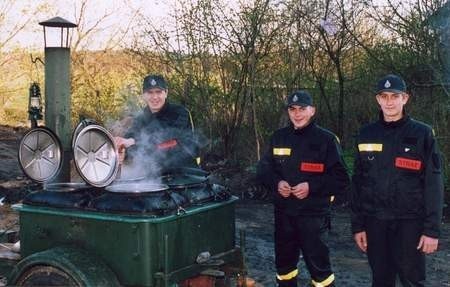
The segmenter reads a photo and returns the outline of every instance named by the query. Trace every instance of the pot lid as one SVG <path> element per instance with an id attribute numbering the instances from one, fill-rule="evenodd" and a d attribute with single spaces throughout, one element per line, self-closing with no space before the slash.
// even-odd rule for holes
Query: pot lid
<path id="1" fill-rule="evenodd" d="M 172 188 L 180 188 L 196 186 L 204 183 L 207 181 L 207 177 L 198 175 L 186 174 L 167 174 L 163 176 L 162 177 L 162 182 Z"/>
<path id="2" fill-rule="evenodd" d="M 56 192 L 72 192 L 88 188 L 89 187 L 86 183 L 82 182 L 65 182 L 61 183 L 47 183 L 43 185 L 44 190 Z"/>
<path id="3" fill-rule="evenodd" d="M 93 124 L 97 124 L 95 120 L 89 119 L 85 119 L 80 121 L 74 130 L 72 136 L 72 150 L 75 150 L 75 142 L 76 138 L 82 129 L 83 129 L 87 126 Z"/>
<path id="4" fill-rule="evenodd" d="M 173 168 L 168 168 L 163 171 L 163 175 L 172 174 L 183 174 L 201 176 L 205 177 L 209 176 L 209 172 L 203 170 L 197 167 L 177 167 Z"/>
<path id="5" fill-rule="evenodd" d="M 119 166 L 119 162 L 116 145 L 112 136 L 105 128 L 95 124 L 91 124 L 82 128 L 75 136 L 75 140 L 73 146 L 73 155 L 76 168 L 81 177 L 89 184 L 98 187 L 103 187 L 108 185 L 115 179 Z"/>
<path id="6" fill-rule="evenodd" d="M 167 185 L 172 188 L 181 188 L 198 186 L 207 182 L 209 173 L 203 170 L 198 168 L 184 167 L 178 167 L 171 169 L 166 169 L 161 177 L 163 183 Z"/>
<path id="7" fill-rule="evenodd" d="M 41 183 L 44 182 L 49 181 L 55 177 L 60 171 L 62 164 L 62 146 L 58 138 L 50 129 L 43 127 L 37 127 L 27 132 L 22 139 L 19 146 L 19 163 L 24 173 L 33 180 Z"/>
<path id="8" fill-rule="evenodd" d="M 145 181 L 147 178 L 143 176 L 138 176 L 140 177 L 128 178 L 116 178 L 116 181 L 115 179 L 114 184 L 120 184 L 133 183 L 137 183 Z"/>
<path id="9" fill-rule="evenodd" d="M 169 189 L 169 186 L 168 186 L 164 184 L 142 183 L 122 183 L 118 184 L 114 184 L 107 187 L 105 189 L 110 192 L 119 193 L 132 193 L 136 194 L 141 193 L 152 193 L 164 191 Z"/>

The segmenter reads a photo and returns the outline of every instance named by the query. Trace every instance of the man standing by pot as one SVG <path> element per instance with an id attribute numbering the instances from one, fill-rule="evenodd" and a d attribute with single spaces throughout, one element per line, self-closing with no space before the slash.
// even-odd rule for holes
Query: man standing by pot
<path id="1" fill-rule="evenodd" d="M 148 168 L 147 172 L 156 173 L 159 171 L 176 167 L 197 167 L 196 160 L 198 145 L 194 139 L 192 118 L 188 110 L 180 105 L 167 102 L 168 88 L 166 80 L 160 75 L 151 74 L 144 78 L 143 85 L 143 98 L 146 103 L 146 105 L 142 112 L 135 118 L 131 127 L 124 137 L 116 137 L 116 143 L 119 147 L 120 161 L 123 162 L 125 154 L 125 147 L 127 150 L 127 157 L 134 161 L 140 161 L 148 164 L 142 166 Z"/>
<path id="2" fill-rule="evenodd" d="M 443 183 L 440 153 L 431 127 L 408 116 L 404 108 L 409 98 L 405 83 L 400 76 L 389 74 L 378 81 L 376 100 L 381 109 L 379 120 L 362 128 L 357 139 L 357 150 L 354 169 L 352 199 L 352 229 L 356 244 L 363 252 L 367 252 L 369 263 L 372 270 L 372 287 L 394 287 L 397 275 L 403 286 L 425 286 L 425 255 L 437 251 L 443 204 Z"/>
<path id="3" fill-rule="evenodd" d="M 312 286 L 334 286 L 335 277 L 332 271 L 329 256 L 329 251 L 324 238 L 329 228 L 329 221 L 330 199 L 332 195 L 344 193 L 349 184 L 349 178 L 342 158 L 341 149 L 336 136 L 329 131 L 317 125 L 313 119 L 316 111 L 311 97 L 308 92 L 301 90 L 290 95 L 287 100 L 287 110 L 290 121 L 290 125 L 277 131 L 272 135 L 268 150 L 258 165 L 258 178 L 274 192 L 275 230 L 275 256 L 278 287 L 290 287 L 297 286 L 298 264 L 299 256 L 301 251 L 311 277 Z"/>

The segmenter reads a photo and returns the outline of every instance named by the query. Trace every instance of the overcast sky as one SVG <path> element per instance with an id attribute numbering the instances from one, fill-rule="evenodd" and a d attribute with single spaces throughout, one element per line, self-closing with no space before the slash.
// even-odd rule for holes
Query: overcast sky
<path id="1" fill-rule="evenodd" d="M 174 0 L 62 0 L 0 0 L 0 13 L 6 7 L 10 7 L 6 16 L 6 23 L 3 23 L 0 17 L 0 44 L 4 38 L 9 36 L 9 32 L 13 26 L 22 23 L 26 23 L 25 28 L 10 41 L 6 48 L 16 48 L 16 47 L 34 50 L 43 48 L 44 44 L 42 28 L 38 23 L 53 17 L 59 16 L 71 22 L 78 23 L 78 19 L 80 8 L 83 2 L 87 2 L 85 21 L 84 23 L 85 27 L 90 27 L 103 15 L 108 14 L 109 16 L 102 20 L 94 33 L 91 33 L 94 37 L 85 41 L 83 48 L 92 49 L 104 49 L 106 45 L 107 40 L 113 36 L 119 36 L 125 30 L 129 31 L 125 39 L 125 43 L 130 42 L 133 37 L 133 32 L 139 32 L 140 26 L 136 24 L 143 17 L 147 19 L 151 19 L 156 24 L 168 21 L 168 15 L 177 1 Z M 230 0 L 229 3 L 236 3 L 240 0 Z M 375 3 L 381 3 L 385 0 L 375 0 Z M 130 23 L 132 24 L 132 29 L 127 29 Z M 136 11 L 140 12 L 140 16 L 136 16 Z"/>
<path id="2" fill-rule="evenodd" d="M 44 44 L 42 28 L 38 23 L 49 19 L 55 16 L 59 16 L 71 22 L 77 23 L 80 9 L 82 1 L 78 0 L 0 0 L 0 8 L 9 7 L 6 22 L 1 28 L 0 40 L 8 35 L 13 26 L 27 19 L 26 26 L 22 31 L 15 36 L 7 48 L 18 47 L 34 49 L 41 48 Z M 90 49 L 96 49 L 101 48 L 106 39 L 110 38 L 112 33 L 116 33 L 119 28 L 125 29 L 132 20 L 137 20 L 134 12 L 139 11 L 144 17 L 148 17 L 159 21 L 165 18 L 170 7 L 175 2 L 170 0 L 88 0 L 86 8 L 86 26 L 91 26 L 102 16 L 106 14 L 111 14 L 100 23 L 99 27 L 101 31 L 96 32 L 96 39 L 90 42 Z M 37 8 L 39 12 L 33 13 Z"/>

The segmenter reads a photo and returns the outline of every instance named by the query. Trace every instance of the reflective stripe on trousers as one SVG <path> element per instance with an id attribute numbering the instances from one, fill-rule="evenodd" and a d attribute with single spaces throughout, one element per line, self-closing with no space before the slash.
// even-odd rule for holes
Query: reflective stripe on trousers
<path id="1" fill-rule="evenodd" d="M 324 280 L 320 282 L 318 282 L 314 280 L 312 280 L 312 285 L 316 287 L 326 287 L 333 283 L 335 279 L 335 278 L 334 274 L 332 274 Z"/>
<path id="2" fill-rule="evenodd" d="M 276 275 L 277 279 L 281 281 L 290 280 L 296 277 L 297 277 L 298 273 L 298 269 L 296 269 L 286 274 L 281 274 L 283 275 L 278 274 Z"/>

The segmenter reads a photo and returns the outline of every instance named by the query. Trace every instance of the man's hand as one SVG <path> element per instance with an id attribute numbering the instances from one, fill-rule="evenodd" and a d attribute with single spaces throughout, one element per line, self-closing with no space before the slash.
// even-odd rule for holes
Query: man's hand
<path id="1" fill-rule="evenodd" d="M 308 182 L 304 182 L 299 184 L 291 188 L 291 192 L 299 199 L 303 199 L 309 196 L 309 186 Z"/>
<path id="2" fill-rule="evenodd" d="M 135 144 L 135 140 L 132 138 L 126 138 L 118 137 L 114 137 L 115 142 L 116 144 L 119 148 L 119 150 L 121 146 L 127 148 Z"/>
<path id="3" fill-rule="evenodd" d="M 364 252 L 367 252 L 367 236 L 365 231 L 361 231 L 363 232 L 355 233 L 354 235 L 354 239 L 359 249 Z"/>
<path id="4" fill-rule="evenodd" d="M 278 193 L 285 198 L 289 197 L 289 196 L 291 193 L 291 187 L 287 181 L 281 180 L 278 184 Z"/>
<path id="5" fill-rule="evenodd" d="M 422 251 L 422 252 L 426 254 L 430 254 L 436 251 L 438 246 L 438 239 L 436 238 L 429 237 L 425 235 L 422 235 L 420 238 L 419 243 L 417 247 L 417 249 Z"/>
<path id="6" fill-rule="evenodd" d="M 123 162 L 125 158 L 126 152 L 126 148 L 127 148 L 135 144 L 135 140 L 132 138 L 124 139 L 126 138 L 118 137 L 114 137 L 114 140 L 118 149 L 118 153 L 119 163 L 120 166 Z"/>
<path id="7" fill-rule="evenodd" d="M 118 153 L 119 165 L 122 165 L 125 159 L 126 153 L 126 149 L 124 145 L 120 145 L 119 147 L 118 145 Z"/>

